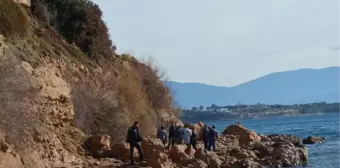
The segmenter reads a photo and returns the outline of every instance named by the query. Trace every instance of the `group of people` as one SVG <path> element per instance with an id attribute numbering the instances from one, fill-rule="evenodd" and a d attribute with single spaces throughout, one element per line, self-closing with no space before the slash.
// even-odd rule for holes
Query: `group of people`
<path id="1" fill-rule="evenodd" d="M 194 128 L 189 128 L 187 124 L 182 128 L 182 126 L 176 126 L 175 124 L 171 124 L 169 128 L 168 133 L 163 126 L 158 130 L 157 137 L 162 141 L 165 146 L 168 142 L 168 144 L 167 148 L 171 148 L 169 147 L 178 144 L 185 144 L 189 147 L 193 147 L 196 151 L 197 149 L 197 144 L 198 136 Z M 206 124 L 203 129 L 203 133 L 201 138 L 204 144 L 204 146 L 205 150 L 210 151 L 211 149 L 215 150 L 216 148 L 216 141 L 218 137 L 218 133 L 215 126 L 209 127 Z"/>
<path id="2" fill-rule="evenodd" d="M 171 124 L 167 132 L 164 126 L 161 126 L 157 133 L 157 138 L 161 140 L 164 146 L 168 149 L 172 146 L 179 144 L 186 144 L 188 148 L 193 147 L 194 150 L 197 150 L 197 146 L 198 136 L 194 128 L 189 128 L 187 123 L 184 127 L 175 125 L 176 124 Z M 139 129 L 139 123 L 135 122 L 132 127 L 129 128 L 126 141 L 130 146 L 130 154 L 131 164 L 135 164 L 134 163 L 133 155 L 135 147 L 138 151 L 140 160 L 143 161 L 144 159 L 144 154 L 141 145 L 142 138 Z M 201 138 L 203 142 L 205 151 L 210 151 L 211 149 L 216 150 L 216 141 L 218 137 L 218 133 L 215 126 L 209 127 L 206 124 L 203 129 Z"/>

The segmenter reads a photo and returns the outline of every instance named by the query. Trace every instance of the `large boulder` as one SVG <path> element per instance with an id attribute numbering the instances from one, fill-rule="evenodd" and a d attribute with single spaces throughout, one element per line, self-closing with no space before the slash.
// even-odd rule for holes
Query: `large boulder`
<path id="1" fill-rule="evenodd" d="M 273 150 L 271 160 L 273 162 L 277 162 L 282 164 L 282 166 L 287 167 L 295 166 L 300 165 L 306 165 L 308 161 L 308 152 L 307 148 L 301 147 L 303 148 L 297 147 L 296 147 L 291 143 L 278 143 L 280 144 L 276 144 Z"/>
<path id="2" fill-rule="evenodd" d="M 146 159 L 148 160 L 150 155 L 152 154 L 153 150 L 161 152 L 165 152 L 165 148 L 161 140 L 159 139 L 144 139 L 142 143 L 142 148 L 145 156 L 145 160 Z"/>
<path id="3" fill-rule="evenodd" d="M 164 153 L 159 151 L 153 150 L 152 150 L 147 161 L 148 166 L 151 166 L 153 168 L 170 168 L 174 166 L 169 162 L 169 160 L 167 154 Z"/>
<path id="4" fill-rule="evenodd" d="M 113 157 L 122 160 L 124 162 L 130 161 L 130 145 L 127 143 L 115 143 L 117 144 L 113 144 L 110 151 L 107 151 L 105 156 L 108 157 Z M 138 150 L 136 149 L 135 149 L 133 154 L 134 160 L 139 160 Z"/>
<path id="5" fill-rule="evenodd" d="M 303 144 L 311 144 L 324 143 L 326 141 L 324 137 L 314 136 L 309 136 L 308 138 L 304 139 L 303 140 Z"/>
<path id="6" fill-rule="evenodd" d="M 183 148 L 179 145 L 175 146 L 173 146 L 169 151 L 169 156 L 172 161 L 173 162 L 181 165 L 186 164 L 189 162 L 190 158 L 190 156 L 185 153 Z"/>
<path id="7" fill-rule="evenodd" d="M 106 157 L 102 155 L 108 151 L 110 151 L 111 143 L 111 137 L 103 134 L 104 135 L 98 135 L 92 136 L 85 141 L 84 146 L 84 147 L 92 156 L 97 157 Z"/>
<path id="8" fill-rule="evenodd" d="M 161 140 L 157 139 L 144 139 L 142 143 L 142 148 L 148 165 L 154 168 L 169 168 L 174 167 L 168 158 L 168 156 L 165 152 L 165 148 Z"/>
<path id="9" fill-rule="evenodd" d="M 112 148 L 111 146 L 110 156 L 121 160 L 126 161 L 130 159 L 130 149 L 129 144 L 125 143 L 116 143 L 118 144 L 113 144 Z"/>
<path id="10" fill-rule="evenodd" d="M 225 135 L 235 135 L 239 136 L 239 144 L 242 145 L 248 145 L 253 142 L 259 142 L 261 141 L 261 137 L 254 131 L 251 131 L 247 129 L 247 128 L 240 124 L 234 124 L 236 125 L 231 125 L 224 130 L 222 134 Z"/>
<path id="11" fill-rule="evenodd" d="M 200 122 L 196 124 L 188 124 L 188 128 L 190 129 L 194 129 L 196 134 L 198 135 L 198 140 L 203 140 L 203 129 L 205 124 L 202 122 Z"/>

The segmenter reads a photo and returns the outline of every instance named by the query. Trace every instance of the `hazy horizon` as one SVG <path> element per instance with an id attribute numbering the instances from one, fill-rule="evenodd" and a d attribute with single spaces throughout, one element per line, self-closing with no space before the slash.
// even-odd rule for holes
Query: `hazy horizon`
<path id="1" fill-rule="evenodd" d="M 228 1 L 216 0 L 207 2 L 202 0 L 174 1 L 161 2 L 153 0 L 137 1 L 120 1 L 94 0 L 103 11 L 105 20 L 110 30 L 111 37 L 117 46 L 119 53 L 130 53 L 138 58 L 153 56 L 157 61 L 167 72 L 171 81 L 184 82 L 193 82 L 209 84 L 219 86 L 234 86 L 274 72 L 308 68 L 317 69 L 336 66 L 340 66 L 339 59 L 339 1 L 335 0 L 324 1 L 308 0 L 295 1 L 291 0 L 265 1 Z"/>

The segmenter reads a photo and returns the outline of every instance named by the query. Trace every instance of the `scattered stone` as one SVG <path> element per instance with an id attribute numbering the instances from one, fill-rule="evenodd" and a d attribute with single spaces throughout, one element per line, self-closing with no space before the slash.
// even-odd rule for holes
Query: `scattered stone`
<path id="1" fill-rule="evenodd" d="M 8 145 L 5 141 L 1 140 L 0 141 L 0 147 L 1 151 L 5 153 L 9 153 L 10 152 L 10 148 L 9 143 Z"/>

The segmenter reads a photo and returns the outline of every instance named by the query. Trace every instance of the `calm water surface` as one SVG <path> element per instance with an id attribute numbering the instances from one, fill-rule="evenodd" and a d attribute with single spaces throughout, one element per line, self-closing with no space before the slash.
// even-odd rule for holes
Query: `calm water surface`
<path id="1" fill-rule="evenodd" d="M 214 124 L 220 132 L 229 125 L 238 122 L 240 122 L 248 128 L 254 130 L 259 133 L 265 134 L 265 135 L 277 133 L 282 134 L 295 134 L 302 138 L 308 137 L 309 135 L 322 136 L 326 138 L 327 142 L 323 144 L 306 145 L 309 149 L 309 165 L 306 167 L 321 168 L 340 168 L 339 163 L 340 165 L 339 149 L 340 151 L 339 128 L 339 113 L 330 114 L 310 116 L 274 117 L 267 118 L 249 119 L 241 120 L 243 119 L 226 121 L 207 122 L 208 126 Z"/>

